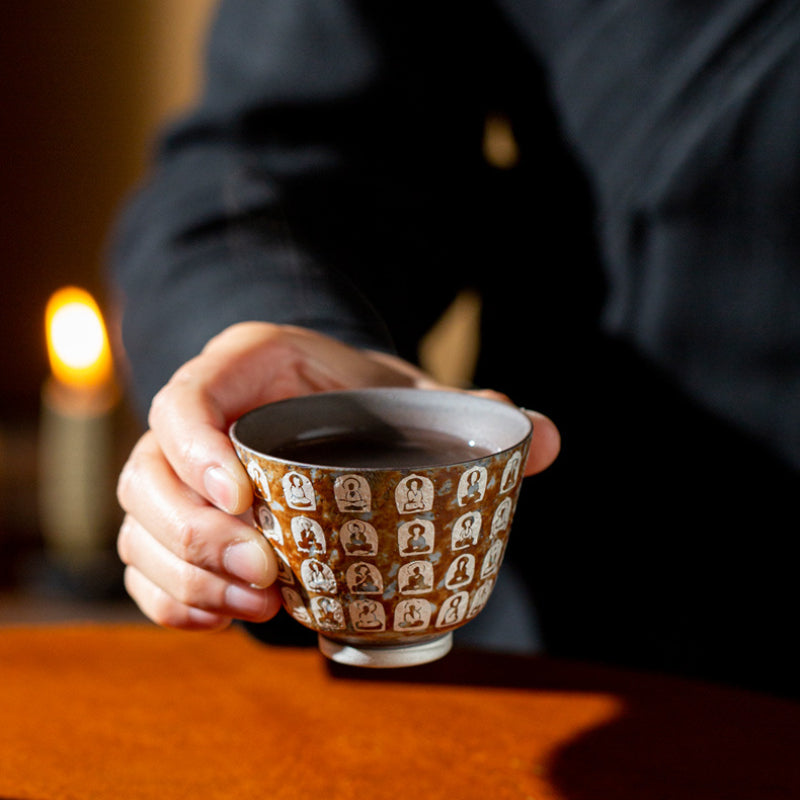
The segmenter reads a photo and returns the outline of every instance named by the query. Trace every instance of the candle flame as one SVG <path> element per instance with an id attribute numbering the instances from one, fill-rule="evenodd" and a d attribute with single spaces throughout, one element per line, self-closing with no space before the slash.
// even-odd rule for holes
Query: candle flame
<path id="1" fill-rule="evenodd" d="M 65 287 L 54 293 L 50 298 L 46 307 L 45 320 L 48 353 L 51 369 L 55 378 L 67 386 L 82 389 L 99 389 L 109 385 L 112 381 L 113 366 L 107 331 L 98 305 L 89 293 L 77 287 Z"/>

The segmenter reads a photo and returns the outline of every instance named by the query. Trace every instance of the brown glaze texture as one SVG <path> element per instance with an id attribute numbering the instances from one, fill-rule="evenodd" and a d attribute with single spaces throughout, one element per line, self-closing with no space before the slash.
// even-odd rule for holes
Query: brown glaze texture
<path id="1" fill-rule="evenodd" d="M 255 522 L 279 555 L 281 591 L 285 608 L 298 622 L 336 641 L 360 645 L 397 645 L 434 639 L 466 623 L 480 612 L 492 591 L 508 540 L 529 444 L 528 439 L 512 449 L 453 466 L 412 469 L 347 469 L 299 465 L 274 459 L 236 444 L 238 454 L 253 481 L 256 497 L 253 507 Z"/>

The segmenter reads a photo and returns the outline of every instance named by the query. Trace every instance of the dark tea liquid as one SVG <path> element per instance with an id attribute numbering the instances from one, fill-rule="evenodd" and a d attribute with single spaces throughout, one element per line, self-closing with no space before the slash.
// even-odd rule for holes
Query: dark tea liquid
<path id="1" fill-rule="evenodd" d="M 475 445 L 459 437 L 427 429 L 405 428 L 401 430 L 393 429 L 387 432 L 345 432 L 289 442 L 271 450 L 271 455 L 282 459 L 314 465 L 355 468 L 400 468 L 434 466 L 457 463 L 483 457 L 495 452 L 489 448 Z"/>

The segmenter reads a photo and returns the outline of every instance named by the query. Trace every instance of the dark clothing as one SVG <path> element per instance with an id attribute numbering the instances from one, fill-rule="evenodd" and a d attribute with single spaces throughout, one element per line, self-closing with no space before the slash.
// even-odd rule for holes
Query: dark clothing
<path id="1" fill-rule="evenodd" d="M 504 391 L 520 404 L 550 414 L 563 433 L 563 452 L 553 469 L 527 482 L 506 564 L 523 576 L 550 652 L 688 673 L 796 694 L 800 681 L 791 638 L 798 609 L 789 541 L 798 495 L 800 434 L 800 4 L 786 0 L 730 0 L 713 3 L 658 0 L 504 0 L 464 3 L 227 0 L 223 3 L 209 43 L 206 90 L 197 108 L 165 136 L 151 182 L 134 198 L 123 221 L 114 261 L 115 279 L 125 297 L 124 338 L 141 409 L 172 372 L 225 326 L 247 318 L 306 325 L 357 345 L 393 349 L 413 361 L 419 338 L 459 288 L 475 287 L 483 297 L 482 350 L 475 383 Z M 501 171 L 487 164 L 480 151 L 484 120 L 493 112 L 510 118 L 521 153 L 516 168 Z"/>

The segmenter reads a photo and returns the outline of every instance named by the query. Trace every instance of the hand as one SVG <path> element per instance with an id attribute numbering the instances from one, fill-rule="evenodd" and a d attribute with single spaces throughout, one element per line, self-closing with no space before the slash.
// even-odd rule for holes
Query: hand
<path id="1" fill-rule="evenodd" d="M 252 322 L 234 325 L 210 341 L 201 354 L 180 368 L 152 402 L 148 430 L 134 448 L 120 476 L 117 495 L 126 514 L 118 538 L 118 552 L 125 565 L 125 587 L 144 613 L 161 626 L 208 631 L 226 627 L 234 618 L 265 622 L 277 613 L 282 603 L 275 582 L 278 564 L 271 546 L 248 520 L 252 497 L 249 479 L 226 434 L 230 423 L 248 410 L 267 402 L 318 391 L 375 386 L 412 386 L 420 388 L 443 388 L 410 364 L 393 356 L 352 348 L 320 334 L 300 328 Z M 560 444 L 557 429 L 547 418 L 529 411 L 534 421 L 534 439 L 525 474 L 541 471 L 555 459 Z"/>

